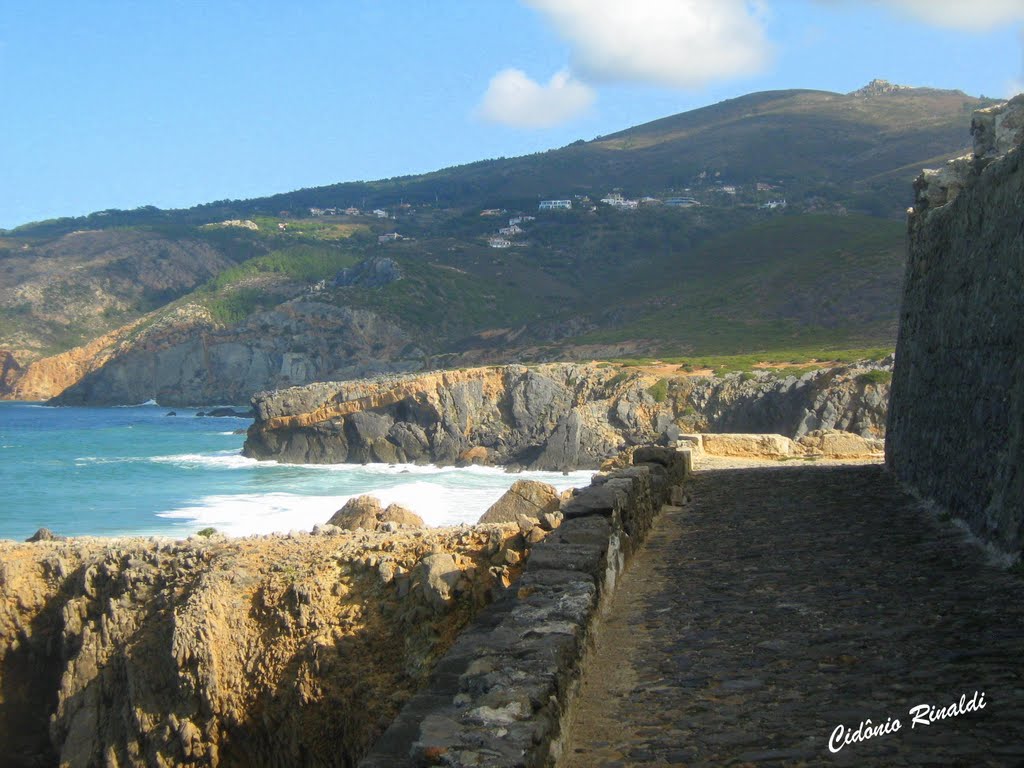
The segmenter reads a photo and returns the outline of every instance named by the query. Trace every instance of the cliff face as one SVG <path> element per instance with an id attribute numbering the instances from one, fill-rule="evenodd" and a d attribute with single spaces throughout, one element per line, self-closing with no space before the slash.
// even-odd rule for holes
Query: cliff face
<path id="1" fill-rule="evenodd" d="M 841 429 L 867 436 L 883 435 L 888 393 L 887 383 L 874 383 L 863 368 L 832 369 L 781 379 L 767 373 L 751 377 L 734 374 L 724 378 L 679 376 L 666 378 L 593 365 L 549 364 L 532 367 L 514 366 L 448 371 L 336 383 L 324 383 L 259 394 L 252 399 L 258 415 L 243 449 L 247 456 L 297 463 L 390 462 L 429 462 L 446 464 L 474 461 L 550 470 L 595 467 L 629 445 L 672 439 L 682 431 L 776 432 L 797 438 L 814 429 Z"/>
<path id="2" fill-rule="evenodd" d="M 975 137 L 975 151 L 937 171 L 927 171 L 915 182 L 916 200 L 908 220 L 909 250 L 887 443 L 887 460 L 894 473 L 951 512 L 964 518 L 976 533 L 1008 552 L 1019 553 L 1024 542 L 1024 297 L 1024 230 L 1020 227 L 1024 200 L 1024 96 L 1018 96 L 1007 104 L 976 113 L 971 129 Z"/>
<path id="3" fill-rule="evenodd" d="M 422 366 L 423 354 L 397 325 L 370 311 L 336 307 L 308 299 L 294 299 L 271 310 L 254 314 L 241 324 L 225 328 L 214 322 L 208 311 L 197 305 L 187 305 L 138 334 L 128 335 L 105 359 L 53 401 L 60 405 L 100 405 L 134 403 L 155 399 L 162 405 L 178 405 L 247 402 L 256 390 L 304 383 L 318 379 L 362 376 L 379 372 L 412 370 Z"/>
<path id="4" fill-rule="evenodd" d="M 123 340 L 140 322 L 136 322 L 99 337 L 87 344 L 56 355 L 36 360 L 0 382 L 0 395 L 16 400 L 44 400 L 54 397 L 83 378 L 87 374 L 100 368 L 110 359 L 117 344 Z"/>
<path id="5" fill-rule="evenodd" d="M 61 765 L 76 768 L 91 766 L 351 766 L 385 728 L 475 610 L 516 577 L 525 553 L 518 527 L 480 526 L 476 528 L 349 532 L 325 526 L 325 533 L 181 542 L 134 539 L 0 544 L 0 742 L 5 766 Z"/>

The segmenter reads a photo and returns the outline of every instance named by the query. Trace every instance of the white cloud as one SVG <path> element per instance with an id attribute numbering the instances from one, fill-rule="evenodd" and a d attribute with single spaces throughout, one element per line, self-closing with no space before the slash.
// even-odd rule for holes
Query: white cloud
<path id="1" fill-rule="evenodd" d="M 1001 24 L 1024 22 L 1024 2 L 1020 0 L 875 0 L 880 3 L 894 8 L 930 24 L 957 29 L 976 31 L 988 30 Z"/>
<path id="2" fill-rule="evenodd" d="M 556 73 L 546 85 L 539 84 L 519 69 L 509 68 L 497 73 L 491 80 L 478 109 L 478 115 L 489 121 L 520 128 L 542 128 L 565 122 L 581 114 L 589 108 L 595 97 L 593 89 L 576 79 L 566 69 Z"/>
<path id="3" fill-rule="evenodd" d="M 571 44 L 573 71 L 585 80 L 593 82 L 630 81 L 677 87 L 696 87 L 712 81 L 755 73 L 766 67 L 771 52 L 761 22 L 763 2 L 743 0 L 524 0 L 547 18 L 563 38 Z"/>

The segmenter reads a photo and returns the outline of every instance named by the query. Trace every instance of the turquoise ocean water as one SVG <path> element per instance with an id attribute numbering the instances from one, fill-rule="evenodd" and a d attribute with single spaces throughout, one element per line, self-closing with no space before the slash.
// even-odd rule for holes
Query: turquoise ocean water
<path id="1" fill-rule="evenodd" d="M 195 409 L 175 408 L 176 416 L 166 416 L 170 409 L 154 405 L 106 408 L 50 408 L 38 404 L 0 402 L 0 538 L 24 539 L 43 526 L 61 534 L 109 536 L 131 534 L 185 536 L 207 526 L 232 535 L 308 529 L 327 520 L 350 497 L 370 492 L 385 503 L 398 502 L 418 513 L 430 526 L 472 522 L 518 478 L 525 477 L 547 481 L 561 490 L 589 483 L 590 472 L 509 474 L 494 468 L 442 468 L 405 465 L 284 465 L 247 459 L 239 454 L 245 436 L 233 433 L 251 423 L 241 418 L 197 418 Z"/>

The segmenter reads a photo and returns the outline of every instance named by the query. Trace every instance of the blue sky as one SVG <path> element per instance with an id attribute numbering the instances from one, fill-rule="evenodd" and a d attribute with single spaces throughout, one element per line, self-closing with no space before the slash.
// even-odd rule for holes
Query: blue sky
<path id="1" fill-rule="evenodd" d="M 270 2 L 87 1 L 35 3 L 0 0 L 0 227 L 111 208 L 182 207 L 224 198 L 246 198 L 340 181 L 380 178 L 425 171 L 480 159 L 542 151 L 758 90 L 808 88 L 848 92 L 877 77 L 904 84 L 960 89 L 970 94 L 1003 97 L 1024 89 L 1024 0 L 508 0 L 373 0 Z"/>

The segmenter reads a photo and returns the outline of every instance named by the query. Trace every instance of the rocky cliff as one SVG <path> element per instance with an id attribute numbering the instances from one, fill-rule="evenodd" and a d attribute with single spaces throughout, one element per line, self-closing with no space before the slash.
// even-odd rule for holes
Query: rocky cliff
<path id="1" fill-rule="evenodd" d="M 247 402 L 255 391 L 325 379 L 363 376 L 382 372 L 414 370 L 422 366 L 424 354 L 398 325 L 371 311 L 328 305 L 308 296 L 284 302 L 271 310 L 256 312 L 239 324 L 227 326 L 215 321 L 206 307 L 187 303 L 171 313 L 162 312 L 158 322 L 126 335 L 106 357 L 53 401 L 59 405 L 103 405 L 137 403 L 154 399 L 162 405 L 178 405 Z"/>
<path id="2" fill-rule="evenodd" d="M 1011 554 L 1019 554 L 1024 540 L 1024 295 L 1024 231 L 1021 224 L 1024 202 L 1024 94 L 1003 105 L 976 112 L 971 128 L 975 151 L 938 170 L 928 170 L 915 182 L 916 200 L 908 218 L 909 250 L 887 443 L 887 462 L 898 476 L 954 514 L 965 519 L 975 532 Z"/>
<path id="3" fill-rule="evenodd" d="M 469 617 L 515 578 L 527 553 L 517 526 L 413 530 L 391 525 L 387 532 L 345 531 L 329 526 L 315 534 L 181 541 L 143 539 L 46 541 L 29 544 L 0 543 L 0 741 L 4 766 L 135 767 L 353 766 L 423 680 Z"/>
<path id="4" fill-rule="evenodd" d="M 0 381 L 0 395 L 15 400 L 46 400 L 58 395 L 90 373 L 100 368 L 110 359 L 118 345 L 142 322 L 136 321 L 109 333 L 101 336 L 86 344 L 58 354 L 36 360 Z"/>
<path id="5" fill-rule="evenodd" d="M 627 446 L 654 441 L 673 441 L 681 432 L 774 432 L 797 438 L 816 429 L 840 429 L 874 437 L 883 435 L 888 396 L 887 369 L 869 365 L 816 371 L 800 376 L 779 377 L 773 373 L 733 374 L 722 378 L 678 375 L 665 377 L 601 365 L 547 364 L 531 367 L 512 365 L 317 384 L 255 395 L 253 402 L 258 415 L 243 449 L 247 456 L 297 463 L 384 462 L 487 463 L 551 470 L 595 467 Z"/>

